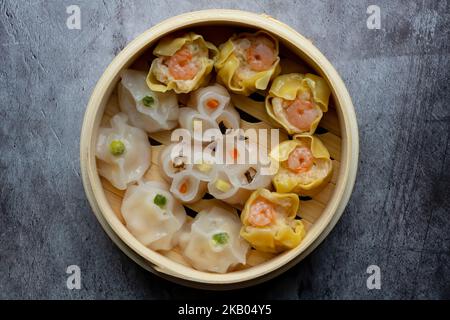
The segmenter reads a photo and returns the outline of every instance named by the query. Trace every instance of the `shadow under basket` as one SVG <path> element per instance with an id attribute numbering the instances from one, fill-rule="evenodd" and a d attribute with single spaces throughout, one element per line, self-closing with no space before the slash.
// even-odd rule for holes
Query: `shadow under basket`
<path id="1" fill-rule="evenodd" d="M 299 262 L 315 249 L 333 228 L 343 212 L 351 194 L 356 176 L 358 160 L 358 130 L 353 106 L 345 85 L 331 64 L 310 41 L 286 25 L 268 16 L 233 10 L 206 10 L 184 14 L 168 19 L 145 32 L 134 40 L 113 60 L 100 79 L 91 97 L 86 111 L 81 135 L 80 156 L 83 184 L 92 209 L 105 231 L 122 251 L 146 270 L 177 283 L 198 288 L 221 290 L 246 287 L 271 279 Z M 120 207 L 124 192 L 116 189 L 98 174 L 95 153 L 96 140 L 99 127 L 107 122 L 111 116 L 119 111 L 116 90 L 121 70 L 132 68 L 148 71 L 152 49 L 159 39 L 173 32 L 188 29 L 200 33 L 214 43 L 224 42 L 235 32 L 253 30 L 265 30 L 279 39 L 283 72 L 312 72 L 321 76 L 327 81 L 331 89 L 330 108 L 321 121 L 317 134 L 328 149 L 333 160 L 334 173 L 328 184 L 313 197 L 300 197 L 300 214 L 308 232 L 301 244 L 295 248 L 278 255 L 260 253 L 254 250 L 249 253 L 247 265 L 225 274 L 218 274 L 198 271 L 189 266 L 177 248 L 165 253 L 156 252 L 144 246 L 127 230 L 120 212 Z M 232 100 L 241 115 L 241 128 L 273 128 L 274 124 L 266 113 L 263 100 L 253 95 L 249 97 L 232 95 Z M 161 180 L 159 157 L 162 148 L 170 142 L 170 131 L 148 134 L 152 145 L 152 165 L 144 178 Z M 197 202 L 186 206 L 192 215 L 220 200 L 205 197 Z M 285 141 L 289 137 L 281 132 L 280 139 Z"/>

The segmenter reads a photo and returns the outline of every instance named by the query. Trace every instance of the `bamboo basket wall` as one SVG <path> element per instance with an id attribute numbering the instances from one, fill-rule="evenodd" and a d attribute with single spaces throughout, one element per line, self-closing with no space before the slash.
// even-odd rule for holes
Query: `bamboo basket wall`
<path id="1" fill-rule="evenodd" d="M 80 157 L 83 182 L 88 199 L 97 218 L 107 233 L 123 252 L 144 268 L 151 272 L 178 283 L 201 288 L 216 289 L 228 289 L 249 286 L 272 278 L 291 267 L 306 256 L 322 241 L 335 225 L 342 213 L 348 201 L 353 187 L 357 169 L 358 157 L 358 135 L 356 119 L 352 102 L 343 82 L 333 67 L 311 42 L 286 25 L 268 16 L 233 10 L 205 10 L 181 15 L 167 20 L 146 31 L 127 46 L 112 62 L 99 81 L 91 97 L 85 115 L 81 136 Z M 268 31 L 279 39 L 281 47 L 281 56 L 285 58 L 282 65 L 283 73 L 312 71 L 326 79 L 332 91 L 329 111 L 325 113 L 317 133 L 328 149 L 333 160 L 333 178 L 318 194 L 311 198 L 301 198 L 300 213 L 308 234 L 298 247 L 278 255 L 264 254 L 252 250 L 247 259 L 248 265 L 225 274 L 217 274 L 198 271 L 190 267 L 176 248 L 167 253 L 162 254 L 145 247 L 128 232 L 120 212 L 120 207 L 124 191 L 117 190 L 109 182 L 98 175 L 95 156 L 95 147 L 98 128 L 108 122 L 111 116 L 119 111 L 116 91 L 120 71 L 130 67 L 148 71 L 151 49 L 160 38 L 179 29 L 193 30 L 202 34 L 210 41 L 219 43 L 223 42 L 236 31 L 252 29 Z M 239 95 L 232 95 L 232 101 L 241 114 L 241 127 L 271 128 L 276 127 L 265 111 L 263 102 Z M 159 168 L 159 153 L 165 145 L 170 143 L 170 131 L 148 134 L 152 145 L 152 166 L 143 178 L 154 180 L 162 180 Z M 186 206 L 191 215 L 210 206 L 219 199 L 203 199 L 196 203 Z M 289 137 L 281 132 L 280 139 L 284 140 Z"/>

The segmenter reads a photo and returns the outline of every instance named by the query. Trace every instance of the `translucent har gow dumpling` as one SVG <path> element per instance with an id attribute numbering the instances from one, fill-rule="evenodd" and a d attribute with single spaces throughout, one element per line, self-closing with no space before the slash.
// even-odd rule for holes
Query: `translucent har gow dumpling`
<path id="1" fill-rule="evenodd" d="M 161 172 L 164 178 L 169 182 L 171 182 L 176 174 L 187 170 L 191 170 L 192 166 L 191 162 L 188 156 L 183 154 L 185 148 L 182 143 L 174 143 L 165 147 L 160 156 Z"/>
<path id="2" fill-rule="evenodd" d="M 183 240 L 180 244 L 182 247 L 184 255 L 197 270 L 214 272 L 219 273 L 226 273 L 232 267 L 238 264 L 245 264 L 247 253 L 250 247 L 246 241 L 241 238 L 239 234 L 241 225 L 238 215 L 234 210 L 217 207 L 212 208 L 199 212 L 192 223 L 189 234 L 182 236 Z"/>
<path id="3" fill-rule="evenodd" d="M 236 109 L 230 104 L 223 110 L 215 120 L 218 125 L 220 130 L 222 134 L 226 134 L 229 133 L 229 130 L 236 130 L 240 128 L 240 116 Z"/>
<path id="4" fill-rule="evenodd" d="M 99 174 L 109 180 L 114 187 L 121 190 L 125 190 L 130 183 L 135 182 L 141 178 L 151 165 L 151 147 L 147 135 L 143 130 L 127 125 L 127 115 L 120 113 L 111 118 L 111 128 L 100 128 L 96 148 L 96 156 L 98 159 L 98 170 Z"/>
<path id="5" fill-rule="evenodd" d="M 172 195 L 164 184 L 152 181 L 137 185 L 130 186 L 127 191 L 123 200 L 121 210 L 123 216 L 126 222 L 127 229 L 143 244 L 154 250 L 171 250 L 176 244 L 176 234 L 181 228 L 185 222 L 186 218 L 185 209 Z"/>
<path id="6" fill-rule="evenodd" d="M 216 174 L 212 180 L 208 183 L 208 192 L 216 198 L 232 205 L 243 205 L 253 191 L 259 188 L 267 187 L 271 184 L 271 180 L 273 175 L 270 170 L 271 163 L 268 157 L 264 157 L 264 150 L 257 144 L 244 139 L 236 132 L 239 135 L 226 136 L 213 142 L 209 148 L 214 148 L 217 162 L 221 164 L 216 165 Z"/>
<path id="7" fill-rule="evenodd" d="M 199 200 L 205 195 L 207 183 L 199 179 L 198 175 L 194 175 L 192 171 L 185 171 L 178 173 L 174 177 L 170 189 L 171 193 L 179 200 L 184 203 L 193 203 Z"/>
<path id="8" fill-rule="evenodd" d="M 216 136 L 220 135 L 219 125 L 211 118 L 201 113 L 194 109 L 188 107 L 180 108 L 179 117 L 179 121 L 180 127 L 189 131 L 190 135 L 194 141 L 201 142 L 211 142 L 211 136 Z"/>
<path id="9" fill-rule="evenodd" d="M 134 70 L 125 70 L 122 74 L 122 80 L 119 86 L 118 92 L 120 109 L 128 115 L 130 123 L 134 126 L 138 127 L 150 133 L 165 130 L 169 130 L 176 127 L 179 113 L 179 107 L 176 94 L 172 92 L 163 93 L 150 90 L 146 82 L 146 73 Z"/>
<path id="10" fill-rule="evenodd" d="M 189 107 L 197 109 L 200 113 L 212 118 L 212 119 L 216 119 L 229 104 L 231 99 L 229 94 L 227 90 L 222 86 L 218 84 L 214 84 L 214 85 L 206 87 L 201 88 L 197 90 L 190 95 L 190 99 L 188 103 Z"/>

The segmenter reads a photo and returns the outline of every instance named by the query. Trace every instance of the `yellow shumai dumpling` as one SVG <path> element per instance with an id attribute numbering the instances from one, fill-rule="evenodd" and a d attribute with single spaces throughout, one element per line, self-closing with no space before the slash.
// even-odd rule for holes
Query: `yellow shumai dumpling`
<path id="1" fill-rule="evenodd" d="M 283 194 L 274 192 L 261 188 L 252 193 L 246 203 L 241 215 L 241 220 L 243 224 L 240 235 L 246 240 L 257 250 L 272 253 L 276 253 L 291 249 L 300 244 L 304 237 L 306 232 L 302 221 L 295 219 L 299 205 L 299 197 L 295 194 Z"/>
<path id="2" fill-rule="evenodd" d="M 284 127 L 289 134 L 314 133 L 324 113 L 328 111 L 328 104 L 331 91 L 323 78 L 309 73 L 305 75 L 298 73 L 279 75 L 273 82 L 266 100 L 266 110 L 270 117 Z"/>
<path id="3" fill-rule="evenodd" d="M 313 195 L 318 188 L 328 182 L 331 176 L 333 167 L 329 152 L 320 140 L 315 136 L 303 135 L 295 135 L 293 140 L 284 141 L 271 151 L 271 158 L 280 163 L 278 172 L 272 180 L 277 192 L 285 193 L 294 192 L 303 195 Z"/>
<path id="4" fill-rule="evenodd" d="M 190 32 L 179 38 L 163 38 L 154 49 L 153 53 L 157 58 L 153 60 L 147 78 L 147 84 L 151 90 L 159 92 L 165 92 L 172 89 L 177 93 L 188 93 L 207 83 L 209 79 L 209 75 L 213 69 L 214 63 L 218 50 L 212 43 L 205 41 L 201 35 Z"/>
<path id="5" fill-rule="evenodd" d="M 279 65 L 280 60 L 279 55 L 279 45 L 277 40 L 270 34 L 260 31 L 253 34 L 249 33 L 243 33 L 235 35 L 219 47 L 219 55 L 215 64 L 215 68 L 217 72 L 217 80 L 224 85 L 231 91 L 237 94 L 248 95 L 258 90 L 266 90 L 270 81 L 280 73 L 281 69 Z"/>

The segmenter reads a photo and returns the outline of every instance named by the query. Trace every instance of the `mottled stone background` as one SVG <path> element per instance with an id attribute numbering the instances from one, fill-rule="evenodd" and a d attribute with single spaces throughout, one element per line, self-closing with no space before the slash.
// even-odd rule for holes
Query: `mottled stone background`
<path id="1" fill-rule="evenodd" d="M 450 117 L 449 4 L 445 1 L 254 1 L 224 0 L 160 1 L 80 1 L 25 1 L 1 0 L 0 5 L 0 169 L 0 298 L 54 298 L 61 299 L 108 298 L 238 298 L 311 299 L 371 299 L 450 298 L 450 157 L 449 153 Z M 79 165 L 79 137 L 84 110 L 95 83 L 116 54 L 137 35 L 165 18 L 181 13 L 205 8 L 234 8 L 269 14 L 288 24 L 313 41 L 339 71 L 354 101 L 360 128 L 360 163 L 355 189 L 346 211 L 332 233 L 312 255 L 283 275 L 265 284 L 245 290 L 212 294 L 175 285 L 144 271 L 118 250 L 102 229 L 92 213 L 82 187 Z M 78 264 L 82 271 L 82 290 L 69 291 L 66 287 L 66 266 Z M 380 265 L 382 275 L 382 290 L 368 290 L 366 268 L 372 264 Z M 68 30 L 66 7 L 72 4 L 81 6 L 82 30 Z M 366 9 L 371 3 L 381 7 L 381 30 L 368 30 Z"/>

